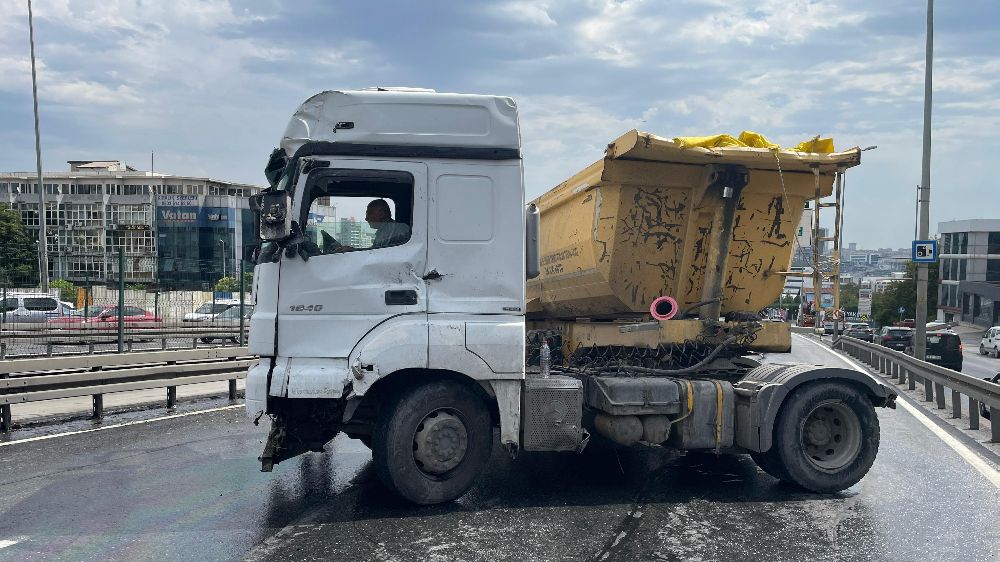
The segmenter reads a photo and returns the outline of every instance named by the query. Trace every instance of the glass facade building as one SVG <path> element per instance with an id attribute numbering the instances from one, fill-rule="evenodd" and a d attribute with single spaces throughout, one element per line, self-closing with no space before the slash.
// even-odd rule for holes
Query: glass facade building
<path id="1" fill-rule="evenodd" d="M 959 320 L 984 327 L 989 327 L 1000 324 L 1000 219 L 980 219 L 943 222 L 939 224 L 939 272 L 940 282 L 938 300 L 938 319 L 944 321 Z"/>
<path id="2" fill-rule="evenodd" d="M 119 161 L 70 161 L 70 172 L 43 172 L 43 187 L 46 193 L 46 220 L 50 278 L 70 280 L 78 284 L 109 284 L 118 282 L 118 250 L 125 254 L 125 282 L 172 289 L 203 290 L 212 286 L 224 274 L 233 275 L 238 268 L 244 240 L 251 240 L 253 221 L 247 198 L 261 190 L 261 186 L 135 170 Z M 40 221 L 37 176 L 30 172 L 18 173 L 0 173 L 0 202 L 18 210 L 27 229 L 37 239 Z"/>

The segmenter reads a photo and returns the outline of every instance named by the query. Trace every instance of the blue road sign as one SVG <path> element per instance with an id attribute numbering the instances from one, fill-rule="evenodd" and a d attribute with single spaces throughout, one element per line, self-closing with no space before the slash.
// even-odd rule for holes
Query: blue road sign
<path id="1" fill-rule="evenodd" d="M 915 263 L 933 263 L 937 261 L 937 240 L 914 240 L 912 244 L 912 249 L 911 260 Z"/>

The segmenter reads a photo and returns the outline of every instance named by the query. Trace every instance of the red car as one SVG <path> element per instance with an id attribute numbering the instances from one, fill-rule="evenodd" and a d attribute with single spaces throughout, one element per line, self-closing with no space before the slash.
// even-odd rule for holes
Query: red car
<path id="1" fill-rule="evenodd" d="M 70 316 L 65 316 L 49 319 L 48 324 L 55 328 L 80 329 L 95 329 L 111 327 L 116 327 L 118 322 L 118 305 L 93 305 Z M 127 327 L 153 328 L 162 326 L 162 319 L 141 308 L 133 306 L 124 306 L 124 322 Z"/>

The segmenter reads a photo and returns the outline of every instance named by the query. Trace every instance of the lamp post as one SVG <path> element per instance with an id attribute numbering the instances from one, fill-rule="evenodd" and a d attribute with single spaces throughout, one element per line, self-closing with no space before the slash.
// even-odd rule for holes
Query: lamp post
<path id="1" fill-rule="evenodd" d="M 39 262 L 39 274 L 40 286 L 43 292 L 48 292 L 49 287 L 48 274 L 47 248 L 46 209 L 46 196 L 42 176 L 42 168 L 40 150 L 40 141 L 38 103 L 33 24 L 33 17 L 31 0 L 28 0 L 28 10 L 30 53 L 32 74 L 32 84 L 34 119 L 35 143 L 39 198 L 39 246 L 38 250 Z"/>
<path id="2" fill-rule="evenodd" d="M 927 27 L 926 34 L 923 132 L 923 147 L 921 187 L 918 199 L 919 209 L 919 240 L 927 240 L 929 231 L 930 167 L 931 145 L 932 70 L 933 52 L 933 0 L 927 0 Z M 917 280 L 916 287 L 916 301 L 914 355 L 917 359 L 924 360 L 926 351 L 927 293 L 928 289 L 928 263 L 918 263 L 916 269 Z"/>
<path id="3" fill-rule="evenodd" d="M 219 238 L 218 243 L 222 245 L 222 269 L 223 277 L 226 277 L 226 260 L 227 262 L 226 249 L 225 240 Z"/>

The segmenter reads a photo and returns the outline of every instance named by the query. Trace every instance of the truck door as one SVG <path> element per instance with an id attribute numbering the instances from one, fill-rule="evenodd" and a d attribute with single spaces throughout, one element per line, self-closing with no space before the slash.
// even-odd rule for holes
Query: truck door
<path id="1" fill-rule="evenodd" d="M 400 315 L 426 315 L 427 303 L 424 277 L 426 260 L 427 170 L 423 163 L 344 159 L 336 160 L 299 178 L 294 197 L 294 220 L 305 226 L 304 235 L 315 244 L 310 259 L 283 257 L 280 262 L 277 301 L 277 355 L 285 357 L 330 358 L 345 360 L 359 340 L 382 323 Z M 377 221 L 365 221 L 369 205 L 392 216 L 379 216 Z"/>
<path id="2" fill-rule="evenodd" d="M 525 275 L 524 240 L 524 211 L 519 160 L 511 162 L 465 164 L 455 163 L 431 163 L 432 185 L 430 189 L 428 257 L 428 312 L 433 313 L 491 314 L 523 314 Z"/>
<path id="3" fill-rule="evenodd" d="M 519 161 L 507 162 L 458 163 L 436 162 L 430 164 L 428 257 L 427 261 L 428 363 L 429 368 L 453 369 L 477 378 L 521 378 L 524 368 L 524 297 L 525 275 L 524 208 Z"/>

